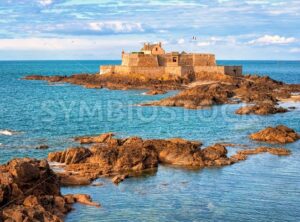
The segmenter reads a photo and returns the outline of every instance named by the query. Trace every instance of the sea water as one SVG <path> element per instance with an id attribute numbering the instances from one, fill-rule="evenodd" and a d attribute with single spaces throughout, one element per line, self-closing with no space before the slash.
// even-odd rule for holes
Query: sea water
<path id="1" fill-rule="evenodd" d="M 250 141 L 248 135 L 269 126 L 283 124 L 300 132 L 300 108 L 298 103 L 282 104 L 286 106 L 296 106 L 295 110 L 287 113 L 265 116 L 240 116 L 233 113 L 243 104 L 215 106 L 209 109 L 197 110 L 187 110 L 182 108 L 160 107 L 142 107 L 137 105 L 143 102 L 160 99 L 175 94 L 176 90 L 164 95 L 150 96 L 144 95 L 144 90 L 131 90 L 125 91 L 101 89 L 87 89 L 80 86 L 61 83 L 48 84 L 42 81 L 26 81 L 21 78 L 31 74 L 54 75 L 70 75 L 74 73 L 97 73 L 101 64 L 119 64 L 120 61 L 4 61 L 0 63 L 0 164 L 16 157 L 25 157 L 46 158 L 48 153 L 77 145 L 72 138 L 76 136 L 115 132 L 119 137 L 138 136 L 145 138 L 162 138 L 181 137 L 186 139 L 202 141 L 205 147 L 216 143 L 235 143 L 255 147 L 268 144 Z M 156 173 L 126 180 L 118 186 L 113 185 L 109 179 L 101 179 L 103 186 L 87 186 L 63 188 L 62 193 L 86 193 L 91 195 L 95 201 L 101 202 L 102 208 L 97 208 L 75 204 L 75 210 L 66 216 L 66 221 L 248 221 L 300 221 L 300 141 L 283 146 L 293 151 L 291 156 L 281 157 L 265 154 L 251 156 L 247 160 L 234 165 L 221 168 L 208 168 L 201 170 L 187 170 L 164 165 L 159 166 Z M 292 61 L 218 61 L 219 64 L 242 64 L 246 73 L 262 75 L 266 74 L 277 80 L 292 83 L 300 83 L 300 62 Z M 39 150 L 34 148 L 46 143 L 50 148 L 46 150 Z M 228 147 L 229 154 L 235 153 L 240 147 Z"/>

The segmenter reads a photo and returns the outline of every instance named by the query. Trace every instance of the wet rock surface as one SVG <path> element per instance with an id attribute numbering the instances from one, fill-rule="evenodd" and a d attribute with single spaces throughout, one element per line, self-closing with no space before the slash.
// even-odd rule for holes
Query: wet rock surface
<path id="1" fill-rule="evenodd" d="M 60 182 L 57 176 L 50 168 L 46 160 L 39 160 L 27 158 L 21 159 L 14 159 L 3 165 L 0 165 L 0 221 L 52 221 L 63 221 L 63 216 L 72 209 L 70 204 L 60 192 Z"/>
<path id="2" fill-rule="evenodd" d="M 247 106 L 244 106 L 238 109 L 235 113 L 241 115 L 247 115 L 251 114 L 262 115 L 266 115 L 279 113 L 283 113 L 288 112 L 288 110 L 282 107 L 279 107 L 272 103 L 263 103 L 259 104 Z"/>
<path id="3" fill-rule="evenodd" d="M 82 152 L 82 147 L 69 149 L 65 151 L 50 153 L 48 157 L 48 161 L 58 161 L 67 165 L 64 168 L 65 172 L 64 175 L 72 175 L 73 178 L 84 178 L 91 181 L 102 176 L 112 177 L 112 182 L 118 184 L 128 177 L 137 176 L 148 170 L 156 170 L 159 164 L 168 164 L 188 168 L 193 168 L 216 167 L 230 165 L 246 159 L 249 153 L 238 153 L 230 157 L 227 156 L 227 150 L 225 146 L 221 144 L 217 144 L 201 149 L 202 142 L 184 140 L 180 138 L 166 139 L 144 139 L 137 137 L 131 137 L 122 139 L 111 136 L 107 137 L 107 133 L 98 136 L 84 137 L 84 141 L 98 141 L 98 138 L 107 138 L 101 142 L 92 143 L 89 148 L 83 148 L 89 151 Z M 90 153 L 90 155 L 80 157 L 80 161 L 70 162 L 64 157 L 72 154 L 77 157 L 77 148 L 79 153 Z M 277 155 L 282 155 L 278 152 L 264 151 Z M 79 143 L 81 141 L 76 138 Z"/>
<path id="4" fill-rule="evenodd" d="M 294 142 L 300 138 L 300 135 L 294 131 L 294 130 L 283 125 L 278 125 L 280 126 L 272 127 L 268 127 L 258 132 L 254 133 L 250 135 L 250 138 L 254 140 L 267 142 L 270 143 L 282 143 L 280 144 L 290 143 Z"/>

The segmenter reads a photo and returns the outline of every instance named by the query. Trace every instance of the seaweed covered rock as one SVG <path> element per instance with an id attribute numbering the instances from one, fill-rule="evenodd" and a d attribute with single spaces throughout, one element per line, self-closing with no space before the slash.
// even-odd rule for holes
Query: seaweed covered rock
<path id="1" fill-rule="evenodd" d="M 283 125 L 280 125 L 273 128 L 274 127 L 268 127 L 258 132 L 254 133 L 250 135 L 250 138 L 254 140 L 267 142 L 270 143 L 280 143 L 284 144 L 286 143 L 290 143 L 294 142 L 300 138 L 299 134 L 297 134 L 294 130 Z"/>

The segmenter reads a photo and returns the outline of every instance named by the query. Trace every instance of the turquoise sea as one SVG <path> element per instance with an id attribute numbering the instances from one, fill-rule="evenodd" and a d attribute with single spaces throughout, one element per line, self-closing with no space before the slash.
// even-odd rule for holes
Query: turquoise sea
<path id="1" fill-rule="evenodd" d="M 0 164 L 13 158 L 26 156 L 40 158 L 45 158 L 48 152 L 78 145 L 71 139 L 76 136 L 114 132 L 121 137 L 136 135 L 146 138 L 163 138 L 178 137 L 202 141 L 205 146 L 219 142 L 244 144 L 253 147 L 267 144 L 250 141 L 248 135 L 265 127 L 283 124 L 300 132 L 300 107 L 298 103 L 282 104 L 286 106 L 296 106 L 296 109 L 290 112 L 263 117 L 253 116 L 238 116 L 233 113 L 240 105 L 224 105 L 202 110 L 188 110 L 180 108 L 152 107 L 135 106 L 142 102 L 159 99 L 175 93 L 170 91 L 167 95 L 145 96 L 142 90 L 125 91 L 101 89 L 88 89 L 78 86 L 66 84 L 50 84 L 40 81 L 27 81 L 20 79 L 29 74 L 58 75 L 69 75 L 75 73 L 96 73 L 102 64 L 117 64 L 121 61 L 2 61 L 0 65 Z M 100 187 L 90 186 L 63 188 L 62 193 L 86 193 L 102 204 L 101 208 L 75 205 L 75 210 L 66 216 L 66 221 L 185 221 L 300 221 L 300 140 L 298 142 L 284 146 L 292 150 L 292 155 L 285 157 L 272 156 L 268 154 L 256 155 L 243 162 L 223 168 L 211 168 L 193 171 L 161 165 L 155 174 L 128 179 L 118 186 L 112 185 L 109 179 L 100 179 L 105 185 Z M 244 66 L 244 73 L 268 75 L 275 79 L 291 83 L 300 83 L 300 62 L 294 61 L 219 61 L 218 64 L 240 64 Z M 38 150 L 34 148 L 42 144 L 50 145 L 49 150 Z M 243 147 L 227 147 L 230 154 Z"/>

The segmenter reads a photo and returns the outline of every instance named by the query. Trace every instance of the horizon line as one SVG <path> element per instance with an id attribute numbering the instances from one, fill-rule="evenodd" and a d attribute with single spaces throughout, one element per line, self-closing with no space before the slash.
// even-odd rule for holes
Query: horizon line
<path id="1" fill-rule="evenodd" d="M 31 61 L 123 61 L 120 59 L 13 59 L 11 60 L 0 60 L 0 62 L 11 62 L 18 61 L 22 62 Z M 282 59 L 218 59 L 215 61 L 291 61 L 300 62 L 300 58 L 299 60 L 292 60 L 286 59 L 288 60 Z"/>

